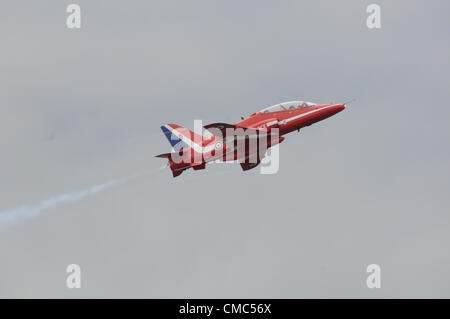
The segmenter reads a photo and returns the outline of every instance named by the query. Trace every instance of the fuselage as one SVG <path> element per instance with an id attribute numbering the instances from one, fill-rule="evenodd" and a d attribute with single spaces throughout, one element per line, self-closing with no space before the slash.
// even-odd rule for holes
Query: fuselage
<path id="1" fill-rule="evenodd" d="M 277 108 L 272 112 L 268 111 L 268 112 L 261 111 L 261 112 L 254 113 L 247 118 L 235 124 L 237 126 L 253 128 L 267 128 L 278 127 L 280 136 L 310 125 L 327 118 L 345 109 L 345 105 L 341 104 L 324 104 L 322 105 L 312 105 L 289 109 L 281 109 Z"/>

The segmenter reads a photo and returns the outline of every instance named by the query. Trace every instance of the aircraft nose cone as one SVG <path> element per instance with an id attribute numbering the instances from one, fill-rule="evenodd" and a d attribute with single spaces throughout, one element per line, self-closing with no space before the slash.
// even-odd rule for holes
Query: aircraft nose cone
<path id="1" fill-rule="evenodd" d="M 336 105 L 336 108 L 338 112 L 339 112 L 345 109 L 346 108 L 345 104 L 340 104 Z"/>

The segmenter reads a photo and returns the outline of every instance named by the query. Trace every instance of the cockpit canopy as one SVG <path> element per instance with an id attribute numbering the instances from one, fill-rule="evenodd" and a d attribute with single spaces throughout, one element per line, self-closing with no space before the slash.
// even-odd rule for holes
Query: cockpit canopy
<path id="1" fill-rule="evenodd" d="M 304 101 L 287 101 L 289 102 L 285 102 L 274 105 L 266 108 L 260 111 L 260 112 L 264 113 L 280 111 L 292 109 L 296 109 L 305 107 L 310 106 L 316 105 L 315 103 Z"/>

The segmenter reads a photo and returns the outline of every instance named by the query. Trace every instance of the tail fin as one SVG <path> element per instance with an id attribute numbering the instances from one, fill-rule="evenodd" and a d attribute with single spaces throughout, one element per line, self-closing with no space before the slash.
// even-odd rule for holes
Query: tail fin
<path id="1" fill-rule="evenodd" d="M 217 138 L 207 131 L 205 132 L 204 136 L 195 133 L 187 129 L 175 124 L 168 124 L 161 126 L 161 129 L 171 145 L 174 149 L 174 153 L 166 153 L 157 155 L 156 157 L 163 158 L 167 158 L 174 177 L 178 176 L 185 170 L 189 168 L 196 170 L 205 169 L 205 158 L 210 159 L 215 153 L 219 149 L 223 151 L 227 146 Z M 174 154 L 184 156 L 182 163 L 175 162 L 171 159 Z M 185 152 L 184 150 L 191 148 L 191 149 Z"/>
<path id="2" fill-rule="evenodd" d="M 176 152 L 187 148 L 192 147 L 193 143 L 202 144 L 202 136 L 195 133 L 185 128 L 175 124 L 168 124 L 161 126 L 161 129 L 170 143 Z"/>

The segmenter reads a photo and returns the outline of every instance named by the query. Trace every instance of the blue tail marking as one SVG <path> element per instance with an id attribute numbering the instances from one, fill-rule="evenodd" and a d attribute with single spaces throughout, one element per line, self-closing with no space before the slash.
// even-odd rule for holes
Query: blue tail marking
<path id="1" fill-rule="evenodd" d="M 161 129 L 165 135 L 169 142 L 171 144 L 175 151 L 179 151 L 189 147 L 189 146 L 178 137 L 167 129 L 165 126 L 161 126 Z"/>

